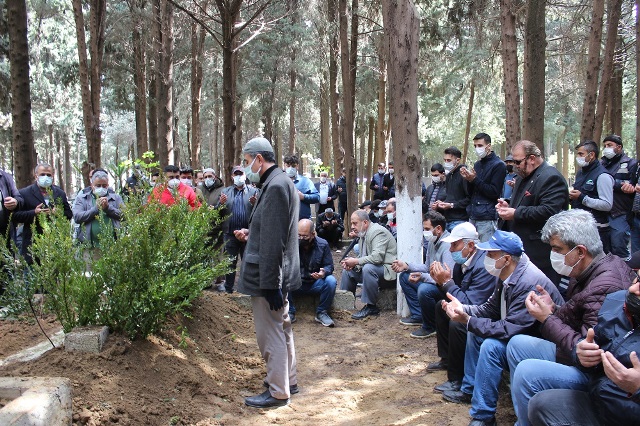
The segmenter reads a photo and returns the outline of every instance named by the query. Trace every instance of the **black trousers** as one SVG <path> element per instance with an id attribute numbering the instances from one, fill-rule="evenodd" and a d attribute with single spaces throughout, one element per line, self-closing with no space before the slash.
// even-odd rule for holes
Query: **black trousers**
<path id="1" fill-rule="evenodd" d="M 437 334 L 437 342 L 438 354 L 442 360 L 448 364 L 447 376 L 449 381 L 461 381 L 464 376 L 464 358 L 467 336 L 467 332 L 466 328 L 463 324 L 450 320 L 445 311 L 438 305 L 436 305 L 435 314 L 435 319 Z"/>

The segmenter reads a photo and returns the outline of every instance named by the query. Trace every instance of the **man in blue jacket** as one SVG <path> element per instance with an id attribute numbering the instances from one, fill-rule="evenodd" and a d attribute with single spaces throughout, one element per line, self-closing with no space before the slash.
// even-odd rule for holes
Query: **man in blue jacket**
<path id="1" fill-rule="evenodd" d="M 525 300 L 530 291 L 543 288 L 557 305 L 564 302 L 555 285 L 526 257 L 521 239 L 514 232 L 496 231 L 489 241 L 478 245 L 478 249 L 487 252 L 483 262 L 488 273 L 499 278 L 495 291 L 488 301 L 480 305 L 465 305 L 451 295 L 449 303 L 443 301 L 442 304 L 451 319 L 466 326 L 468 333 L 465 351 L 464 378 L 461 384 L 459 399 L 471 400 L 472 404 L 470 412 L 472 419 L 470 426 L 496 425 L 495 416 L 498 398 L 498 389 L 503 369 L 507 368 L 506 357 L 507 342 L 513 335 L 535 333 L 537 322 L 527 311 Z M 457 391 L 458 383 L 442 385 L 452 389 L 445 389 L 445 396 Z"/>
<path id="2" fill-rule="evenodd" d="M 299 219 L 311 219 L 311 205 L 318 203 L 320 199 L 318 191 L 310 179 L 298 173 L 299 160 L 296 154 L 284 157 L 285 171 L 292 180 L 297 191 L 300 202 L 299 215 Z"/>
<path id="3" fill-rule="evenodd" d="M 333 275 L 334 265 L 331 251 L 328 242 L 316 235 L 312 221 L 308 219 L 300 219 L 298 226 L 300 269 L 302 287 L 293 292 L 290 296 L 306 294 L 319 294 L 320 302 L 316 310 L 315 321 L 326 327 L 334 327 L 334 322 L 328 313 L 331 308 L 335 294 L 337 281 Z M 293 297 L 290 297 L 289 314 L 292 323 L 296 321 L 295 316 L 296 310 L 293 303 Z"/>
<path id="4" fill-rule="evenodd" d="M 493 234 L 496 229 L 497 216 L 495 207 L 502 192 L 506 174 L 506 165 L 501 160 L 491 149 L 491 137 L 485 133 L 478 133 L 473 140 L 475 151 L 479 159 L 474 165 L 473 169 L 464 168 L 460 170 L 461 175 L 469 184 L 469 191 L 471 195 L 471 202 L 469 210 L 470 221 L 476 228 L 481 242 L 487 241 Z"/>

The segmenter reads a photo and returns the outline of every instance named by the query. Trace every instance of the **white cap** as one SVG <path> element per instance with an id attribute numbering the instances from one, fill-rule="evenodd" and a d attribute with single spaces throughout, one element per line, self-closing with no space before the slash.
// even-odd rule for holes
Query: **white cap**
<path id="1" fill-rule="evenodd" d="M 442 241 L 448 243 L 452 243 L 458 241 L 462 239 L 467 239 L 478 240 L 478 234 L 474 225 L 468 222 L 464 222 L 455 226 L 452 230 L 449 236 L 442 239 Z"/>

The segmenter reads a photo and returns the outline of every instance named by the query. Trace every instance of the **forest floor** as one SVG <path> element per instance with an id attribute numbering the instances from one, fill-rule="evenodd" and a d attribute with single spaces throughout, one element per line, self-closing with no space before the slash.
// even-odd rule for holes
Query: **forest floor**
<path id="1" fill-rule="evenodd" d="M 265 368 L 257 347 L 251 311 L 237 301 L 238 296 L 206 291 L 193 305 L 190 318 L 171 318 L 161 334 L 134 342 L 118 335 L 111 335 L 101 353 L 93 354 L 52 350 L 37 360 L 26 363 L 14 363 L 0 367 L 0 376 L 41 376 L 70 378 L 73 385 L 73 416 L 75 425 L 277 425 L 467 425 L 469 406 L 446 403 L 432 388 L 446 380 L 446 372 L 426 373 L 427 364 L 437 360 L 435 337 L 424 340 L 408 337 L 413 328 L 401 325 L 395 312 L 388 311 L 362 321 L 352 320 L 348 311 L 332 312 L 337 327 L 328 329 L 316 323 L 312 312 L 299 311 L 293 328 L 297 355 L 300 393 L 292 396 L 290 406 L 267 410 L 251 408 L 244 405 L 243 398 L 262 392 Z M 2 319 L 0 323 L 0 360 L 46 339 L 33 320 Z M 515 418 L 508 393 L 503 386 L 498 407 L 498 424 L 514 424 Z M 61 329 L 54 317 L 46 316 L 40 320 L 49 335 Z"/>

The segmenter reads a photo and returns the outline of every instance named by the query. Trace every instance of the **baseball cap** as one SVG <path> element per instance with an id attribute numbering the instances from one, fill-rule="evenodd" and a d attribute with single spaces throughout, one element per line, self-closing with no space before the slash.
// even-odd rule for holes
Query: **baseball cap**
<path id="1" fill-rule="evenodd" d="M 508 161 L 514 161 L 514 159 L 512 155 L 507 155 L 506 159 L 505 157 L 505 162 Z"/>
<path id="2" fill-rule="evenodd" d="M 378 207 L 379 209 L 382 208 L 386 208 L 387 204 L 387 200 L 383 200 L 379 203 Z"/>
<path id="3" fill-rule="evenodd" d="M 459 224 L 453 228 L 449 236 L 442 239 L 442 241 L 448 243 L 452 243 L 458 241 L 462 239 L 469 239 L 478 240 L 478 234 L 474 225 L 468 222 L 463 223 Z"/>
<path id="4" fill-rule="evenodd" d="M 273 153 L 274 152 L 273 148 L 270 143 L 266 138 L 262 137 L 257 137 L 248 141 L 244 147 L 242 152 L 249 154 L 254 154 L 262 152 L 269 152 Z"/>
<path id="5" fill-rule="evenodd" d="M 477 245 L 477 249 L 488 251 L 501 251 L 514 256 L 521 256 L 524 251 L 522 240 L 515 233 L 497 230 L 489 240 Z"/>
<path id="6" fill-rule="evenodd" d="M 362 209 L 367 206 L 369 206 L 373 203 L 369 200 L 364 201 L 361 205 L 360 203 L 359 207 L 361 209 Z"/>
<path id="7" fill-rule="evenodd" d="M 242 172 L 244 175 L 244 168 L 242 166 L 236 165 L 238 166 L 234 166 L 232 170 L 232 174 L 233 174 L 238 171 Z"/>
<path id="8" fill-rule="evenodd" d="M 626 262 L 630 269 L 640 269 L 640 251 L 636 251 L 636 252 L 632 254 L 631 258 L 627 261 Z"/>

